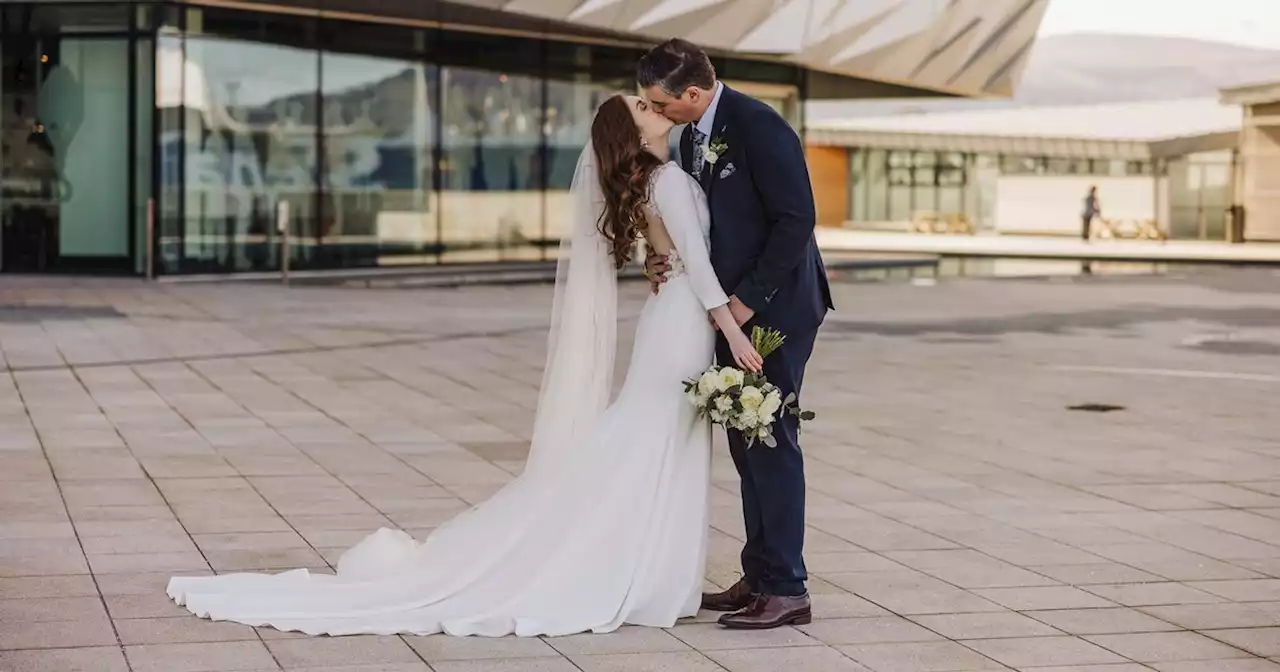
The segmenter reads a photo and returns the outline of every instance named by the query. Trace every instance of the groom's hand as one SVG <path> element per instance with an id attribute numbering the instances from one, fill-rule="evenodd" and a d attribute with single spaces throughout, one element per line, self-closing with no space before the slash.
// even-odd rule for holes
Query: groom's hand
<path id="1" fill-rule="evenodd" d="M 739 326 L 743 326 L 755 316 L 755 312 L 736 296 L 730 297 L 729 308 L 732 315 Z"/>
<path id="2" fill-rule="evenodd" d="M 645 274 L 651 284 L 651 291 L 656 295 L 659 291 L 661 285 L 667 281 L 666 274 L 669 269 L 668 259 L 665 255 L 661 255 L 649 249 L 645 262 Z"/>

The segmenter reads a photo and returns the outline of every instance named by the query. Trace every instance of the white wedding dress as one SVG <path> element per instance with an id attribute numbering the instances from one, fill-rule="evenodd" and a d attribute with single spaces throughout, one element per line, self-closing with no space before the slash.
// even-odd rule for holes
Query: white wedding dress
<path id="1" fill-rule="evenodd" d="M 596 224 L 601 201 L 590 146 L 580 159 L 574 187 L 575 207 L 572 242 L 558 279 L 551 343 L 529 460 L 522 475 L 482 504 L 440 527 L 420 544 L 401 531 L 381 529 L 341 556 L 335 576 L 297 570 L 276 574 L 230 574 L 213 577 L 175 577 L 169 582 L 168 596 L 198 616 L 312 634 L 417 634 L 554 636 L 588 631 L 608 633 L 625 623 L 664 627 L 697 612 L 703 585 L 709 513 L 710 426 L 697 419 L 681 385 L 713 362 L 714 337 L 707 311 L 728 301 L 708 261 L 709 214 L 701 187 L 677 166 L 668 163 L 655 174 L 652 199 L 656 224 L 666 229 L 674 245 L 671 280 L 642 308 L 629 368 L 617 400 L 607 408 L 616 328 L 616 273 Z"/>

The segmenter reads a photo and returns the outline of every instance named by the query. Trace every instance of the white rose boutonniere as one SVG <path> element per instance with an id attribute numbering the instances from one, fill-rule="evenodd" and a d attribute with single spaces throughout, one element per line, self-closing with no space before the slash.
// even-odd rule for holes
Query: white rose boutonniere
<path id="1" fill-rule="evenodd" d="M 728 150 L 728 145 L 722 137 L 712 139 L 702 147 L 704 159 L 708 164 L 712 165 L 716 164 L 719 160 Z"/>

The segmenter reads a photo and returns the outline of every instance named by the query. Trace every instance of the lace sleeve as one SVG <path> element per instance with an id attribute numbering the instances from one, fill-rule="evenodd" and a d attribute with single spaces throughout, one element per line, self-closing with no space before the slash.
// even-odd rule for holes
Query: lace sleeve
<path id="1" fill-rule="evenodd" d="M 706 204 L 697 184 L 681 170 L 668 166 L 661 169 L 655 180 L 653 200 L 689 277 L 694 292 L 707 310 L 726 305 L 729 301 L 715 273 L 710 260 L 709 243 L 704 232 L 704 224 L 709 218 Z"/>

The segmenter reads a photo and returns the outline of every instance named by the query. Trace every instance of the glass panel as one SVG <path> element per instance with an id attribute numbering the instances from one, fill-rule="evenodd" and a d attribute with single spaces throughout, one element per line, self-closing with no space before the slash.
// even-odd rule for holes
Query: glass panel
<path id="1" fill-rule="evenodd" d="M 911 165 L 921 168 L 932 168 L 938 164 L 938 157 L 936 153 L 932 152 L 915 152 L 912 156 Z M 925 181 L 932 183 L 931 177 Z"/>
<path id="2" fill-rule="evenodd" d="M 320 267 L 366 266 L 393 263 L 434 263 L 439 246 L 438 207 L 433 189 L 435 134 L 436 67 L 416 61 L 330 53 L 322 54 L 323 165 L 321 223 L 313 265 Z"/>
<path id="3" fill-rule="evenodd" d="M 872 149 L 867 152 L 866 164 L 867 168 L 867 208 L 866 217 L 867 221 L 888 221 L 888 193 L 889 189 L 886 165 L 887 159 L 885 150 L 879 149 Z"/>
<path id="4" fill-rule="evenodd" d="M 518 39 L 443 33 L 441 53 L 482 61 L 478 66 L 450 65 L 440 71 L 443 124 L 441 178 L 442 238 L 445 262 L 539 259 L 543 253 L 537 242 L 543 235 L 543 183 L 540 150 L 542 142 L 543 81 L 536 73 L 524 74 L 484 66 L 489 61 L 535 69 L 542 60 L 538 44 Z"/>
<path id="5" fill-rule="evenodd" d="M 795 66 L 787 63 L 760 61 L 735 58 L 722 59 L 714 56 L 712 60 L 719 77 L 726 80 L 738 80 L 767 83 L 790 84 L 798 85 L 801 81 L 801 70 Z"/>
<path id="6" fill-rule="evenodd" d="M 1032 157 L 1008 155 L 1001 156 L 1001 173 L 1007 175 L 1029 175 L 1044 174 L 1046 169 L 1044 159 L 1039 157 Z"/>
<path id="7" fill-rule="evenodd" d="M 4 39 L 3 161 L 0 165 L 4 195 L 4 265 L 7 270 L 37 271 L 61 266 L 100 269 L 128 269 L 129 245 L 129 155 L 129 44 L 126 39 L 44 38 Z"/>
<path id="8" fill-rule="evenodd" d="M 975 187 L 976 205 L 971 204 L 971 209 L 976 208 L 977 227 L 981 230 L 992 230 L 995 226 L 995 214 L 997 187 L 1000 174 L 997 157 L 989 155 L 977 155 L 974 159 L 974 167 L 970 182 Z"/>
<path id="9" fill-rule="evenodd" d="M 57 61 L 44 81 L 40 105 L 64 181 L 59 227 L 59 253 L 61 257 L 127 257 L 129 253 L 129 178 L 127 168 L 131 151 L 128 133 L 129 87 L 129 42 L 125 39 L 62 39 Z"/>
<path id="10" fill-rule="evenodd" d="M 923 211 L 935 211 L 939 210 L 937 184 L 938 158 L 937 154 L 932 152 L 916 152 L 913 157 L 912 162 L 915 167 L 912 174 L 913 194 L 912 213 Z"/>
<path id="11" fill-rule="evenodd" d="M 944 215 L 964 213 L 964 204 L 963 191 L 957 187 L 940 187 L 937 192 L 937 211 Z"/>
<path id="12" fill-rule="evenodd" d="M 859 149 L 854 149 L 849 152 L 850 162 L 850 174 L 849 219 L 853 221 L 868 221 L 867 179 L 868 175 L 866 167 L 867 151 Z"/>
<path id="13" fill-rule="evenodd" d="M 939 164 L 936 177 L 938 186 L 937 203 L 937 210 L 943 214 L 960 214 L 965 212 L 964 205 L 964 187 L 966 180 L 965 155 L 958 153 L 946 153 L 939 156 Z"/>
<path id="14" fill-rule="evenodd" d="M 1046 173 L 1052 175 L 1087 175 L 1091 173 L 1090 161 L 1086 159 L 1058 158 L 1050 158 L 1047 162 L 1047 166 Z"/>
<path id="15" fill-rule="evenodd" d="M 1178 239 L 1199 239 L 1200 224 L 1199 219 L 1199 192 L 1200 174 L 1199 167 L 1191 165 L 1185 158 L 1168 162 L 1169 196 L 1171 209 L 1170 218 L 1170 237 Z"/>
<path id="16" fill-rule="evenodd" d="M 630 51 L 596 46 L 548 44 L 550 78 L 546 83 L 546 107 L 545 114 L 547 179 L 546 183 L 544 232 L 539 240 L 548 256 L 554 256 L 559 248 L 553 244 L 568 232 L 564 228 L 571 219 L 569 191 L 578 157 L 590 138 L 590 129 L 596 110 L 608 97 L 620 93 L 635 93 L 633 55 Z"/>
<path id="17" fill-rule="evenodd" d="M 894 151 L 888 153 L 888 180 L 889 188 L 888 211 L 888 219 L 892 221 L 903 221 L 911 219 L 912 211 L 912 197 L 911 193 L 914 180 L 913 171 L 911 167 L 914 159 L 912 152 L 904 152 Z"/>
<path id="18" fill-rule="evenodd" d="M 136 122 L 133 148 L 135 165 L 134 178 L 134 211 L 133 215 L 135 272 L 144 276 L 147 271 L 147 234 L 148 202 L 152 195 L 153 179 L 152 163 L 153 149 L 153 121 L 155 106 L 154 62 L 155 58 L 154 43 L 148 39 L 142 39 L 136 43 L 136 87 L 134 91 Z"/>
<path id="19" fill-rule="evenodd" d="M 42 117 L 40 93 L 48 58 L 45 46 L 33 38 L 12 36 L 0 41 L 0 115 L 0 200 L 2 221 L 0 227 L 0 267 L 7 271 L 26 272 L 44 270 L 55 263 L 58 249 L 57 223 L 64 181 L 60 173 L 54 147 Z"/>
<path id="20" fill-rule="evenodd" d="M 278 203 L 287 203 L 295 265 L 315 263 L 322 234 L 314 216 L 317 168 L 316 127 L 317 51 L 293 47 L 191 35 L 187 38 L 182 90 L 185 109 L 184 148 L 183 250 L 184 270 L 227 271 L 267 270 L 279 267 L 275 228 Z"/>
<path id="21" fill-rule="evenodd" d="M 911 187 L 907 186 L 890 186 L 888 197 L 888 206 L 887 221 L 909 221 L 912 217 L 912 200 Z"/>
<path id="22" fill-rule="evenodd" d="M 183 37 L 165 34 L 158 38 L 156 56 L 155 114 L 158 118 L 157 157 L 160 163 L 157 172 L 158 185 L 155 235 L 156 273 L 172 274 L 180 271 L 182 260 L 182 222 L 184 131 L 183 89 L 186 83 L 186 71 L 192 71 L 191 87 L 203 87 L 198 68 L 187 68 L 183 53 Z M 193 91 L 192 98 L 198 98 L 199 94 Z M 200 116 L 198 108 L 193 114 Z"/>
<path id="23" fill-rule="evenodd" d="M 1230 157 L 1228 152 L 1225 163 L 1209 163 L 1203 165 L 1202 204 L 1205 220 L 1205 237 L 1210 240 L 1223 240 L 1226 234 L 1225 227 L 1226 210 L 1231 205 L 1232 191 Z"/>

